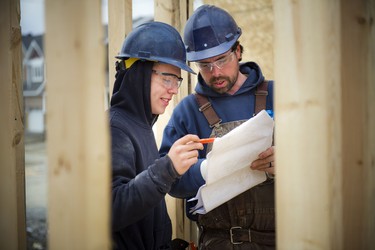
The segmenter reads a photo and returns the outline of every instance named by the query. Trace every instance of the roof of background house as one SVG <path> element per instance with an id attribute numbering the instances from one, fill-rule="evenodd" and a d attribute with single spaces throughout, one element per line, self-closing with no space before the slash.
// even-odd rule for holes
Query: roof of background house
<path id="1" fill-rule="evenodd" d="M 22 36 L 22 42 L 26 50 L 28 48 L 33 40 L 35 40 L 39 46 L 42 50 L 43 52 L 44 48 L 43 43 L 43 39 L 44 35 L 38 35 L 34 36 L 30 34 L 27 34 Z"/>

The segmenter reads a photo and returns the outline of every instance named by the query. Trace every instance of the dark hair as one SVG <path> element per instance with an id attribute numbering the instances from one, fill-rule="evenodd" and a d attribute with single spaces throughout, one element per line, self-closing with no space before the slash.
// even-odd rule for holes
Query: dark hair
<path id="1" fill-rule="evenodd" d="M 235 51 L 239 45 L 240 47 L 240 56 L 239 61 L 243 60 L 242 59 L 242 55 L 244 51 L 244 49 L 242 45 L 241 45 L 239 41 L 236 41 L 231 48 L 231 51 Z"/>

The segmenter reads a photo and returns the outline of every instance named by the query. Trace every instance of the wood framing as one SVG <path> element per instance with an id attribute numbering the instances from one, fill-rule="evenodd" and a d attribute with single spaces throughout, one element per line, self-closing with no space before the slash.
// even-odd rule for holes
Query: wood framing
<path id="1" fill-rule="evenodd" d="M 275 59 L 274 69 L 275 85 L 277 240 L 277 249 L 368 249 L 375 245 L 375 191 L 375 32 L 374 28 L 375 0 L 351 1 L 280 1 L 273 1 L 275 33 L 274 49 Z M 111 92 L 114 79 L 114 59 L 132 26 L 132 0 L 108 0 L 109 19 L 108 32 L 108 59 L 105 55 L 105 39 L 101 15 L 101 1 L 83 0 L 47 1 L 45 10 L 46 18 L 45 48 L 47 76 L 47 113 L 48 197 L 48 249 L 111 249 L 110 224 L 110 150 L 108 122 L 105 112 L 104 87 L 108 76 Z M 2 0 L 0 4 L 2 11 L 0 17 L 0 50 L 1 58 L 0 111 L 2 118 L 0 125 L 0 162 L 1 203 L 0 249 L 26 249 L 24 142 L 24 122 L 21 74 L 20 0 Z M 182 34 L 186 20 L 193 11 L 193 0 L 154 0 L 155 20 L 171 24 Z M 173 236 L 197 242 L 194 224 L 185 217 L 183 201 L 167 196 L 168 211 L 173 223 Z M 196 76 L 183 72 L 184 83 L 174 101 L 174 106 L 184 97 L 192 92 Z M 173 110 L 172 104 L 159 119 L 154 129 L 159 146 L 163 130 Z M 109 77 L 105 72 L 106 59 L 109 63 Z M 256 7 L 256 1 L 250 1 Z"/>
<path id="2" fill-rule="evenodd" d="M 109 0 L 108 3 L 108 52 L 109 80 L 109 96 L 113 95 L 112 94 L 113 86 L 115 79 L 115 64 L 116 60 L 115 56 L 120 52 L 123 42 L 126 36 L 131 32 L 132 28 L 132 0 Z"/>
<path id="3" fill-rule="evenodd" d="M 110 161 L 108 120 L 104 108 L 103 88 L 105 80 L 105 54 L 104 33 L 101 18 L 101 1 L 84 0 L 80 1 L 72 0 L 65 1 L 46 1 L 46 34 L 45 39 L 47 74 L 47 132 L 48 182 L 49 187 L 48 194 L 48 245 L 50 249 L 77 249 L 81 250 L 102 249 L 111 249 L 110 240 Z"/>
<path id="4" fill-rule="evenodd" d="M 0 75 L 1 79 L 0 86 L 0 112 L 1 116 L 0 129 L 0 150 L 1 154 L 0 161 L 0 181 L 1 185 L 0 192 L 0 216 L 1 220 L 0 227 L 0 249 L 26 249 L 25 189 L 24 140 L 23 87 L 21 77 L 22 54 L 20 18 L 20 0 L 5 0 L 0 2 L 0 9 L 2 10 L 0 16 L 0 48 L 1 60 Z"/>
<path id="5" fill-rule="evenodd" d="M 154 0 L 155 15 L 154 20 L 167 23 L 176 28 L 182 36 L 182 30 L 187 20 L 193 9 L 193 1 L 185 0 L 174 1 L 172 0 Z M 173 227 L 173 238 L 178 237 L 188 241 L 192 240 L 195 241 L 195 231 L 191 232 L 192 222 L 185 216 L 184 201 L 181 199 L 176 199 L 168 195 L 166 198 L 168 208 L 168 212 L 171 218 Z M 173 99 L 173 105 L 168 106 L 164 114 L 160 116 L 156 125 L 156 138 L 159 146 L 161 141 L 163 131 L 173 111 L 173 109 L 179 102 L 183 98 L 191 92 L 191 74 L 182 70 L 181 75 L 184 79 L 183 83 L 179 90 L 179 93 Z"/>
<path id="6" fill-rule="evenodd" d="M 274 1 L 275 27 L 275 83 L 276 159 L 277 173 L 276 177 L 277 219 L 277 238 L 278 249 L 368 249 L 375 243 L 373 235 L 375 226 L 374 213 L 375 152 L 374 141 L 375 114 L 374 59 L 374 0 L 362 1 Z"/>
<path id="7" fill-rule="evenodd" d="M 340 170 L 342 174 L 342 249 L 372 249 L 375 245 L 375 191 L 375 64 L 375 0 L 357 1 L 342 1 L 340 6 L 341 46 L 341 88 L 342 106 L 341 110 L 342 138 L 342 165 Z"/>

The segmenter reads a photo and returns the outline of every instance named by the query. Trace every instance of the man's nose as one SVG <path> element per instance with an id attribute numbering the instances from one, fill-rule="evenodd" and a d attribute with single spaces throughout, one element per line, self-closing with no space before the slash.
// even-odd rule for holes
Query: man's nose
<path id="1" fill-rule="evenodd" d="M 211 75 L 216 76 L 220 75 L 221 71 L 221 69 L 220 69 L 214 64 L 212 64 L 211 67 L 211 72 L 210 70 L 211 74 Z"/>

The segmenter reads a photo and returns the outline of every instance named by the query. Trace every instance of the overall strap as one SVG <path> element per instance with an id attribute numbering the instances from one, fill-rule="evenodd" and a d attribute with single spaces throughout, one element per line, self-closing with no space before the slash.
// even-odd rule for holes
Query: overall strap
<path id="1" fill-rule="evenodd" d="M 199 106 L 199 111 L 202 112 L 205 117 L 210 125 L 211 129 L 212 128 L 219 125 L 220 124 L 222 120 L 220 119 L 215 111 L 212 106 L 207 97 L 197 93 L 195 93 L 195 96 Z"/>
<path id="2" fill-rule="evenodd" d="M 212 106 L 207 97 L 197 93 L 195 93 L 195 96 L 199 106 L 199 111 L 202 112 L 205 117 L 209 123 L 211 128 L 217 126 L 221 123 L 222 120 L 220 119 L 215 111 Z M 255 111 L 253 115 L 254 116 L 261 111 L 261 110 L 266 109 L 266 100 L 268 93 L 267 88 L 268 90 L 268 82 L 269 81 L 265 80 L 260 84 L 258 85 L 256 90 L 255 93 Z"/>
<path id="3" fill-rule="evenodd" d="M 268 82 L 269 81 L 265 80 L 260 84 L 258 85 L 256 90 L 255 93 L 255 111 L 253 115 L 254 116 L 260 112 L 261 110 L 266 109 L 266 103 L 268 92 Z"/>

